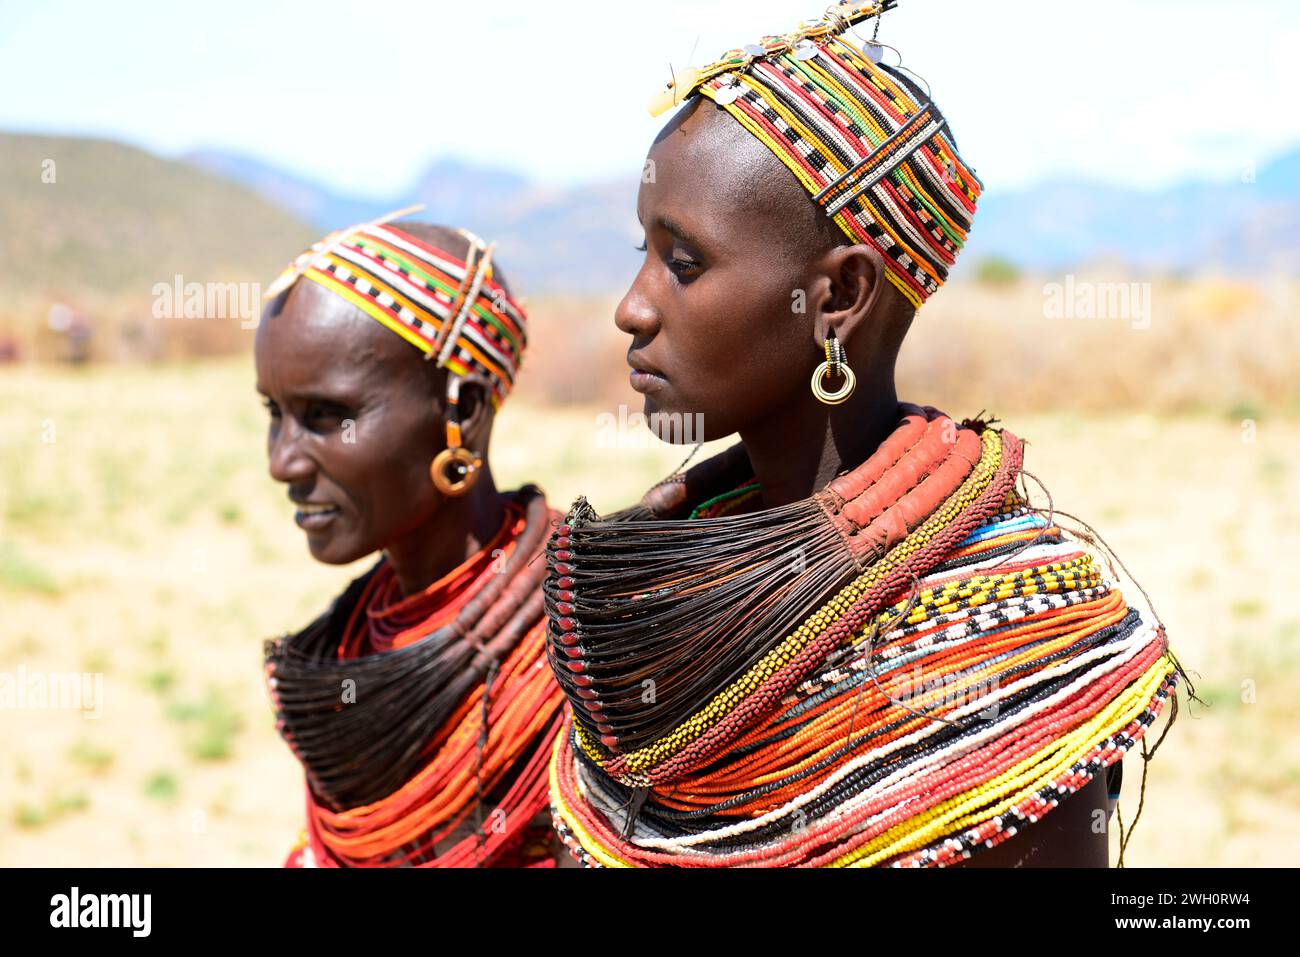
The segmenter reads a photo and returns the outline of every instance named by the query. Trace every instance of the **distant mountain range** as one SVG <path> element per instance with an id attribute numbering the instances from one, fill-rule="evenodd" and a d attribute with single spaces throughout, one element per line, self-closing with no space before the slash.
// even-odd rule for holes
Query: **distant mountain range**
<path id="1" fill-rule="evenodd" d="M 314 227 L 238 182 L 119 143 L 98 139 L 0 133 L 0 221 L 7 227 L 0 236 L 0 300 L 9 303 L 28 297 L 38 301 L 66 301 L 85 308 L 120 301 L 149 305 L 155 282 L 171 283 L 177 273 L 195 281 L 267 281 L 316 233 Z"/>
<path id="2" fill-rule="evenodd" d="M 501 265 L 508 279 L 526 294 L 549 293 L 600 294 L 626 287 L 641 255 L 633 249 L 643 238 L 634 214 L 638 179 L 603 181 L 572 189 L 544 187 L 514 173 L 446 159 L 433 163 L 412 185 L 386 199 L 372 201 L 344 195 L 278 168 L 245 157 L 213 150 L 186 154 L 184 162 L 250 187 L 272 202 L 314 224 L 322 233 L 417 203 L 427 205 L 417 218 L 468 229 L 497 242 Z"/>
<path id="3" fill-rule="evenodd" d="M 1021 191 L 987 190 L 979 206 L 972 235 L 963 259 L 967 268 L 982 256 L 999 256 L 1031 268 L 1057 270 L 1093 260 L 1120 261 L 1138 270 L 1183 273 L 1212 269 L 1233 274 L 1300 273 L 1300 149 L 1227 182 L 1192 182 L 1158 191 L 1145 191 L 1080 181 L 1057 181 Z"/>
<path id="4" fill-rule="evenodd" d="M 1121 262 L 1141 271 L 1184 273 L 1210 269 L 1236 274 L 1300 271 L 1300 148 L 1231 182 L 1191 182 L 1154 192 L 1064 178 L 1022 190 L 1001 190 L 987 183 L 967 248 L 954 274 L 959 277 L 984 258 L 1003 258 L 1030 270 L 1057 271 L 1092 262 Z M 634 212 L 637 178 L 606 181 L 571 189 L 544 188 L 508 171 L 466 165 L 454 160 L 437 160 L 409 187 L 378 203 L 342 195 L 287 172 L 244 157 L 209 150 L 184 157 L 187 162 L 243 183 L 325 231 L 416 202 L 427 203 L 426 219 L 467 226 L 499 241 L 503 263 L 533 292 L 605 292 L 626 286 L 639 258 L 631 247 L 641 238 Z"/>
<path id="5" fill-rule="evenodd" d="M 233 154 L 205 151 L 172 161 L 120 143 L 96 139 L 0 133 L 0 221 L 10 227 L 0 239 L 0 290 L 9 301 L 24 296 L 91 303 L 122 296 L 147 301 L 153 284 L 183 273 L 187 278 L 268 282 L 304 245 L 325 232 L 419 201 L 427 204 L 425 219 L 468 227 L 499 242 L 503 272 L 522 294 L 609 294 L 626 288 L 642 256 L 633 249 L 642 236 L 635 218 L 636 175 L 570 188 L 545 187 L 512 172 L 439 159 L 408 187 L 378 201 L 338 193 L 285 170 Z M 1209 268 L 1235 274 L 1300 273 L 1300 150 L 1293 151 L 1238 181 L 1190 183 L 1155 192 L 1065 180 L 1014 192 L 988 184 L 958 276 L 985 258 L 1001 257 L 1031 270 L 1056 271 L 1091 262 L 1121 262 L 1141 271 L 1188 273 Z M 42 180 L 49 161 L 53 182 Z"/>

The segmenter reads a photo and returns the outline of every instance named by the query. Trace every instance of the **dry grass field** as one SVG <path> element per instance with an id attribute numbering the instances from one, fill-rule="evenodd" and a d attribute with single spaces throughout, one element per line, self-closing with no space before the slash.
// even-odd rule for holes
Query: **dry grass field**
<path id="1" fill-rule="evenodd" d="M 261 673 L 261 639 L 304 625 L 361 568 L 323 567 L 311 561 L 282 491 L 265 474 L 262 418 L 247 357 L 158 367 L 100 366 L 78 371 L 28 365 L 0 370 L 0 672 L 103 674 L 99 713 L 35 708 L 0 710 L 0 865 L 278 865 L 301 824 L 301 779 L 294 762 L 274 731 Z M 1030 440 L 1026 466 L 1049 486 L 1059 506 L 1091 520 L 1148 590 L 1204 703 L 1185 707 L 1149 772 L 1142 818 L 1127 854 L 1128 864 L 1161 866 L 1290 864 L 1300 831 L 1300 743 L 1293 734 L 1300 711 L 1300 613 L 1290 596 L 1300 542 L 1300 420 L 1227 407 L 1176 417 L 1071 411 L 1015 415 L 998 408 L 1006 425 Z M 543 407 L 526 392 L 504 410 L 494 442 L 494 468 L 503 486 L 536 480 L 558 504 L 586 492 L 601 509 L 624 504 L 679 463 L 685 450 L 648 443 L 644 449 L 603 448 L 596 416 L 618 404 Z M 1129 757 L 1121 808 L 1130 820 L 1140 795 L 1141 760 Z M 973 414 L 960 395 L 920 395 L 914 387 L 906 396 L 944 403 L 956 415 Z"/>

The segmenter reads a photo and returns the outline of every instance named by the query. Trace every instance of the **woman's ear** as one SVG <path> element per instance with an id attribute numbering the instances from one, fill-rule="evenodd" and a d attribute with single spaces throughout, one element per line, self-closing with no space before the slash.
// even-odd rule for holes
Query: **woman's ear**
<path id="1" fill-rule="evenodd" d="M 828 282 L 828 291 L 822 302 L 815 318 L 814 331 L 819 346 L 824 342 L 830 329 L 842 343 L 847 343 L 858 329 L 865 325 L 880 301 L 886 286 L 884 260 L 880 252 L 871 246 L 861 244 L 836 247 L 826 253 L 818 269 Z"/>
<path id="2" fill-rule="evenodd" d="M 495 414 L 490 398 L 492 385 L 486 376 L 475 371 L 461 378 L 458 408 L 461 422 L 462 445 L 482 455 L 486 450 Z"/>

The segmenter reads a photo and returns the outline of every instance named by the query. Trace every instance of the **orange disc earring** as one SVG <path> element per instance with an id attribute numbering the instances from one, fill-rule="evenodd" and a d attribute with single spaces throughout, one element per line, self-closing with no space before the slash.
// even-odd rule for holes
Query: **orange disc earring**
<path id="1" fill-rule="evenodd" d="M 461 445 L 461 434 L 459 408 L 460 378 L 449 374 L 445 418 L 447 447 L 435 457 L 430 467 L 431 478 L 434 485 L 442 495 L 454 497 L 465 494 L 476 483 L 483 462 L 480 456 Z"/>

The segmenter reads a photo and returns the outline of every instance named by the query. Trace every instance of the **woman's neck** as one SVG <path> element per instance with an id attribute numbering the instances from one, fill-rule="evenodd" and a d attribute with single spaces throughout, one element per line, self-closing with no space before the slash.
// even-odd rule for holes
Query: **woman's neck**
<path id="1" fill-rule="evenodd" d="M 892 373 L 878 377 L 879 387 L 865 388 L 867 376 L 860 377 L 858 391 L 841 406 L 827 406 L 816 399 L 809 390 L 779 413 L 740 433 L 750 462 L 762 489 L 764 509 L 783 505 L 812 496 L 840 473 L 858 466 L 869 457 L 898 424 L 898 403 Z"/>
<path id="2" fill-rule="evenodd" d="M 407 596 L 420 592 L 482 550 L 499 531 L 505 518 L 506 497 L 497 491 L 489 469 L 485 467 L 473 488 L 465 496 L 444 498 L 429 520 L 407 533 L 384 550 L 403 595 Z"/>

